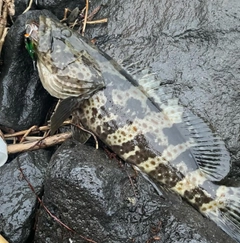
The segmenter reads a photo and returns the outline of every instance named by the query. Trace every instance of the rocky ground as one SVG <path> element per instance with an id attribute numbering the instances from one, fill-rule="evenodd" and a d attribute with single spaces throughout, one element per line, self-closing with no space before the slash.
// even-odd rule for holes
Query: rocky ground
<path id="1" fill-rule="evenodd" d="M 0 168 L 0 233 L 10 242 L 87 242 L 91 240 L 97 242 L 193 242 L 224 243 L 233 241 L 212 222 L 204 217 L 189 205 L 175 196 L 164 191 L 161 197 L 151 184 L 140 175 L 136 174 L 129 166 L 121 167 L 117 161 L 108 159 L 104 150 L 95 150 L 92 146 L 81 145 L 71 139 L 57 149 L 28 152 L 9 158 L 9 163 Z M 89 39 L 96 38 L 99 47 L 131 71 L 148 69 L 159 77 L 166 91 L 179 98 L 180 102 L 205 120 L 223 139 L 231 155 L 232 161 L 232 171 L 225 183 L 239 185 L 238 177 L 240 173 L 239 128 L 240 105 L 239 58 L 240 35 L 239 30 L 240 1 L 197 1 L 154 0 L 148 2 L 136 0 L 92 1 L 91 8 L 104 4 L 96 18 L 108 18 L 108 24 L 88 26 L 86 35 Z M 54 101 L 42 87 L 37 72 L 33 68 L 32 61 L 24 47 L 24 32 L 26 20 L 35 19 L 41 14 L 62 18 L 64 7 L 72 9 L 77 6 L 81 7 L 85 5 L 85 1 L 36 1 L 29 12 L 22 14 L 27 4 L 24 0 L 16 2 L 16 15 L 12 26 L 9 31 L 3 47 L 3 56 L 4 64 L 0 68 L 0 124 L 16 130 L 26 129 L 33 125 L 43 124 L 48 112 Z M 51 213 L 76 232 L 75 233 L 56 222 L 37 201 L 36 197 L 18 168 L 22 168 L 24 174 Z M 138 62 L 131 70 L 128 65 Z"/>

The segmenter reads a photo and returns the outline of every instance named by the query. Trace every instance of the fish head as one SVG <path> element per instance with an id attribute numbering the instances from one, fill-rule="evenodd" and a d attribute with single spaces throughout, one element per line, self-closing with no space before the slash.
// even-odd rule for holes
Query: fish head
<path id="1" fill-rule="evenodd" d="M 78 97 L 82 95 L 94 93 L 95 91 L 104 87 L 105 85 L 104 79 L 99 65 L 90 53 L 91 46 L 90 48 L 78 33 L 57 21 L 45 16 L 40 16 L 38 24 L 34 22 L 28 22 L 26 25 L 26 29 L 25 38 L 33 45 L 30 45 L 30 52 L 32 51 L 36 55 L 37 63 L 37 67 L 41 81 L 45 89 L 53 96 L 60 99 L 64 99 L 70 97 Z"/>

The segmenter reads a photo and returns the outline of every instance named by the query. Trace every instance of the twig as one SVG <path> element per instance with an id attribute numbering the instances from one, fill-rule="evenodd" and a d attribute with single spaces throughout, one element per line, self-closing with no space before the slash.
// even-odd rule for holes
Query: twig
<path id="1" fill-rule="evenodd" d="M 31 134 L 35 134 L 39 132 L 44 132 L 50 130 L 50 127 L 48 126 L 43 126 L 39 127 L 35 126 L 35 130 L 34 128 L 31 132 Z M 7 138 L 15 137 L 24 135 L 28 130 L 23 130 L 21 131 L 9 134 L 4 134 L 4 138 L 6 139 Z M 63 125 L 69 125 L 72 123 L 69 121 L 64 121 Z"/>
<path id="2" fill-rule="evenodd" d="M 131 177 L 127 171 L 128 170 L 125 170 L 128 177 L 133 190 L 133 191 L 135 198 L 137 198 L 137 194 L 136 194 L 133 181 Z"/>
<path id="3" fill-rule="evenodd" d="M 31 131 L 36 129 L 38 127 L 35 125 L 33 126 L 26 131 L 26 132 L 21 139 L 20 142 L 21 143 L 25 140 L 26 136 L 28 136 L 31 132 Z"/>
<path id="4" fill-rule="evenodd" d="M 2 5 L 2 9 L 0 9 L 1 13 L 0 22 L 0 38 L 2 38 L 4 31 L 5 27 L 6 29 L 7 21 L 7 12 L 8 6 L 7 8 L 7 4 L 6 2 Z M 1 48 L 2 50 L 2 47 Z"/>
<path id="5" fill-rule="evenodd" d="M 63 22 L 67 20 L 67 15 L 70 10 L 67 8 L 65 8 L 64 11 L 64 15 L 63 19 L 60 20 L 60 22 Z"/>
<path id="6" fill-rule="evenodd" d="M 49 209 L 45 206 L 43 202 L 38 196 L 34 188 L 27 178 L 26 177 L 24 173 L 23 172 L 22 168 L 20 167 L 19 169 L 21 173 L 22 178 L 25 180 L 32 191 L 35 195 L 38 201 L 45 210 L 50 216 L 51 217 L 61 225 L 65 228 L 72 232 L 77 234 L 78 236 L 87 241 L 93 243 L 98 243 L 94 241 L 83 236 L 79 234 L 61 221 L 61 220 L 51 213 Z"/>
<path id="7" fill-rule="evenodd" d="M 83 128 L 82 126 L 72 123 L 70 123 L 74 126 L 75 126 L 80 129 L 88 133 L 93 136 L 94 139 L 96 144 L 95 147 L 97 150 L 99 147 L 99 146 L 97 138 L 95 135 L 95 134 L 88 130 Z"/>
<path id="8" fill-rule="evenodd" d="M 2 35 L 0 39 L 0 54 L 1 54 L 3 43 L 4 45 L 5 38 L 8 32 L 9 27 L 8 29 L 8 27 L 5 27 L 3 31 Z"/>
<path id="9" fill-rule="evenodd" d="M 65 132 L 67 133 L 63 133 L 48 137 L 41 139 L 37 141 L 19 144 L 16 144 L 8 145 L 8 153 L 10 154 L 27 151 L 40 149 L 59 144 L 72 137 L 72 133 L 70 132 Z"/>
<path id="10" fill-rule="evenodd" d="M 86 24 L 94 24 L 107 23 L 108 21 L 108 19 L 106 18 L 103 19 L 91 21 L 87 21 Z"/>
<path id="11" fill-rule="evenodd" d="M 23 14 L 30 10 L 32 6 L 33 0 L 30 0 L 28 7 L 26 8 L 22 14 Z"/>
<path id="12" fill-rule="evenodd" d="M 1 12 L 2 12 L 3 0 L 0 0 L 0 18 L 2 17 L 2 13 Z"/>
<path id="13" fill-rule="evenodd" d="M 4 138 L 8 138 L 20 136 L 24 135 L 28 130 L 23 130 L 21 131 L 9 134 L 4 134 Z M 34 134 L 39 132 L 40 131 L 44 131 L 49 130 L 49 126 L 45 126 L 39 127 L 36 126 L 36 127 L 35 131 L 34 128 L 31 132 L 31 134 Z"/>
<path id="14" fill-rule="evenodd" d="M 86 0 L 86 7 L 84 19 L 82 33 L 82 35 L 83 37 L 85 32 L 87 19 L 88 16 L 89 2 L 90 1 Z"/>

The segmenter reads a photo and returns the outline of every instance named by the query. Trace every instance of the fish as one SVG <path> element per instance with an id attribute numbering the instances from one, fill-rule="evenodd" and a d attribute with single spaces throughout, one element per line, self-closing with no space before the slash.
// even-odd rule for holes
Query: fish
<path id="1" fill-rule="evenodd" d="M 179 195 L 186 200 L 201 213 L 215 222 L 221 229 L 238 242 L 240 242 L 240 188 L 221 185 L 220 181 L 226 177 L 230 170 L 230 156 L 223 140 L 199 117 L 187 108 L 182 106 L 177 99 L 165 93 L 158 80 L 152 75 L 147 73 L 137 81 L 115 61 L 110 57 L 76 32 L 53 19 L 40 15 L 38 28 L 33 24 L 28 25 L 26 29 L 28 36 L 34 45 L 37 58 L 37 66 L 42 84 L 51 95 L 62 100 L 51 119 L 51 128 L 54 133 L 67 116 L 72 115 L 73 122 L 79 124 L 94 134 L 115 153 L 123 160 L 138 167 L 142 171 L 149 175 L 152 179 L 170 191 Z M 82 131 L 77 134 L 80 138 L 86 132 Z"/>

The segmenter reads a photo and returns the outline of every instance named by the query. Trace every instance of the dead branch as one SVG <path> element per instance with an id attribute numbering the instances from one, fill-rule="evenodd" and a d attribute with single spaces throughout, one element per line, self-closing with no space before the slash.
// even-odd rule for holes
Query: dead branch
<path id="1" fill-rule="evenodd" d="M 7 17 L 9 16 L 12 21 L 12 17 L 15 13 L 15 9 L 14 0 L 0 0 L 0 54 L 1 56 L 1 52 L 4 41 L 8 30 L 7 25 Z"/>
<path id="2" fill-rule="evenodd" d="M 30 0 L 28 7 L 26 8 L 22 14 L 23 14 L 30 10 L 32 6 L 33 0 Z"/>
<path id="3" fill-rule="evenodd" d="M 107 23 L 108 19 L 107 18 L 103 18 L 103 19 L 91 21 L 87 21 L 86 24 L 94 24 Z"/>
<path id="4" fill-rule="evenodd" d="M 99 147 L 97 138 L 95 134 L 88 130 L 79 125 L 72 123 L 73 126 L 75 126 L 81 130 L 82 130 L 88 133 L 93 136 L 93 137 L 95 141 L 95 148 L 98 149 Z"/>
<path id="5" fill-rule="evenodd" d="M 87 19 L 88 16 L 89 2 L 90 1 L 86 0 L 86 7 L 84 20 L 83 25 L 82 31 L 82 35 L 83 37 L 85 32 Z"/>
<path id="6" fill-rule="evenodd" d="M 66 140 L 72 137 L 72 133 L 70 132 L 66 132 L 68 133 L 63 133 L 55 135 L 49 137 L 41 138 L 39 140 L 32 142 L 27 142 L 25 143 L 8 145 L 8 154 L 18 153 L 21 152 L 35 150 L 44 148 L 56 145 L 62 143 Z"/>

